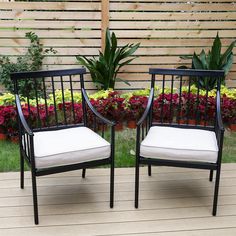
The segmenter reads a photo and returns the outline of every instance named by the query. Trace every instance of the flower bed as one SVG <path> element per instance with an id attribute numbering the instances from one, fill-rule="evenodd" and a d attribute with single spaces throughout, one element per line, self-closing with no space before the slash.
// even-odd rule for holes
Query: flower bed
<path id="1" fill-rule="evenodd" d="M 164 94 L 156 87 L 155 94 L 153 112 L 153 116 L 154 120 L 159 121 L 163 116 L 163 122 L 175 122 L 184 123 L 183 117 L 188 117 L 190 122 L 197 117 L 199 123 L 203 120 L 209 122 L 213 122 L 215 114 L 215 90 L 208 93 L 207 105 L 205 91 L 200 91 L 199 99 L 197 99 L 197 91 L 196 87 L 192 86 L 190 95 L 187 89 L 183 87 L 183 93 L 179 102 L 179 95 L 176 91 L 172 96 L 167 88 Z M 77 92 L 73 94 L 74 106 L 71 101 L 71 95 L 70 91 L 64 91 L 65 106 L 62 102 L 62 93 L 58 89 L 55 94 L 56 106 L 54 106 L 54 98 L 52 94 L 49 95 L 47 100 L 39 99 L 39 109 L 36 108 L 36 100 L 30 100 L 30 106 L 25 102 L 21 103 L 24 115 L 32 127 L 40 126 L 53 125 L 57 118 L 59 123 L 80 123 L 82 120 L 81 94 Z M 94 94 L 90 95 L 91 102 L 98 112 L 108 119 L 114 120 L 118 123 L 136 121 L 140 118 L 144 111 L 148 101 L 149 89 L 132 92 L 131 93 L 121 94 L 113 90 L 100 91 Z M 17 129 L 17 115 L 14 103 L 14 95 L 8 93 L 0 96 L 0 133 L 0 137 L 5 138 L 4 135 L 15 136 Z M 222 115 L 224 123 L 229 125 L 236 124 L 236 89 L 228 89 L 222 85 Z M 66 122 L 63 115 L 65 109 Z M 89 113 L 89 118 L 93 115 Z M 72 114 L 74 109 L 75 116 Z M 28 100 L 23 98 L 23 101 Z M 193 123 L 198 122 L 194 120 Z"/>

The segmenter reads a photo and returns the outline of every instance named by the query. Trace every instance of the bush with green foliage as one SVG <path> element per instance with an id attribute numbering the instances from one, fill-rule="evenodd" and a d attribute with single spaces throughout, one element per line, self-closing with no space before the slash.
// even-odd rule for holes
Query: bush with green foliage
<path id="1" fill-rule="evenodd" d="M 45 50 L 40 42 L 39 38 L 36 34 L 32 32 L 27 32 L 25 37 L 30 40 L 30 45 L 25 55 L 17 57 L 16 62 L 12 62 L 9 56 L 4 56 L 0 57 L 0 83 L 4 86 L 6 90 L 12 93 L 14 92 L 14 86 L 10 78 L 10 74 L 14 72 L 27 71 L 34 71 L 42 69 L 43 60 L 45 56 L 52 52 L 53 54 L 57 52 L 51 48 Z M 33 97 L 34 95 L 33 89 L 37 86 L 37 89 L 41 88 L 41 82 L 37 80 L 35 84 L 33 81 L 27 81 L 23 80 L 18 83 L 19 92 L 22 96 L 26 96 Z"/>
<path id="2" fill-rule="evenodd" d="M 79 63 L 87 68 L 90 72 L 93 81 L 96 86 L 101 89 L 105 89 L 105 90 L 110 88 L 114 89 L 116 81 L 122 81 L 127 84 L 129 84 L 128 82 L 122 79 L 117 77 L 119 70 L 124 66 L 128 64 L 135 58 L 133 55 L 138 48 L 140 44 L 127 44 L 121 47 L 118 47 L 117 42 L 117 38 L 115 33 L 110 34 L 109 28 L 106 32 L 105 49 L 103 54 L 100 50 L 98 59 L 94 58 L 96 57 L 90 58 L 86 58 L 88 57 L 79 55 L 76 57 Z"/>
<path id="3" fill-rule="evenodd" d="M 192 69 L 211 70 L 224 70 L 226 76 L 230 70 L 232 66 L 233 62 L 233 53 L 232 51 L 235 45 L 236 41 L 236 40 L 231 43 L 227 49 L 223 54 L 221 54 L 221 50 L 222 46 L 221 41 L 217 33 L 216 37 L 214 40 L 211 50 L 207 53 L 203 49 L 199 55 L 198 55 L 194 52 L 193 56 L 183 56 L 180 58 L 185 59 L 192 59 Z M 215 88 L 217 81 L 217 79 L 213 79 L 208 77 L 203 78 L 197 81 L 193 79 L 193 83 L 198 87 L 202 89 L 209 90 L 211 90 Z M 222 84 L 225 84 L 225 76 L 222 80 Z M 186 66 L 182 66 L 178 68 L 187 68 Z"/>

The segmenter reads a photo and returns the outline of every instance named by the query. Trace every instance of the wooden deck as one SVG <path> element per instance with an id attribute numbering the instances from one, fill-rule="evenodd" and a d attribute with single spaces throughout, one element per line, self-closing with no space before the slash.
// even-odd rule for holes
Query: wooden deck
<path id="1" fill-rule="evenodd" d="M 116 169 L 115 192 L 115 209 L 109 209 L 109 169 L 101 169 L 88 170 L 86 179 L 81 179 L 81 171 L 77 171 L 38 178 L 39 211 L 40 217 L 40 224 L 36 227 L 33 222 L 33 214 L 31 190 L 31 181 L 29 173 L 26 174 L 26 186 L 24 190 L 19 189 L 19 173 L 0 173 L 0 236 L 6 236 L 26 236 L 30 235 L 37 236 L 70 235 L 81 236 L 99 235 L 166 236 L 180 236 L 191 235 L 202 236 L 215 235 L 232 236 L 236 235 L 236 164 L 223 164 L 218 211 L 218 217 L 211 217 L 213 189 L 214 183 L 208 182 L 208 171 L 160 167 L 154 167 L 152 177 L 147 177 L 147 168 L 142 168 L 141 173 L 140 198 L 140 206 L 138 210 L 134 209 L 134 168 Z"/>

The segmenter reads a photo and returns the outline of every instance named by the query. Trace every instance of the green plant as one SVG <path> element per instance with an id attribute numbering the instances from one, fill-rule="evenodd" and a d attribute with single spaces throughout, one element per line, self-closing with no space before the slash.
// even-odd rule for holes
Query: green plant
<path id="1" fill-rule="evenodd" d="M 51 48 L 49 49 L 44 49 L 42 44 L 40 42 L 39 38 L 36 34 L 32 32 L 27 32 L 25 37 L 30 40 L 30 45 L 25 55 L 17 57 L 16 62 L 11 61 L 10 57 L 6 56 L 0 57 L 0 82 L 6 89 L 8 91 L 14 93 L 14 86 L 10 78 L 10 74 L 13 72 L 26 71 L 34 71 L 42 69 L 43 60 L 47 54 L 51 52 L 56 54 L 56 51 Z M 39 80 L 35 83 L 31 80 L 23 80 L 18 83 L 19 93 L 23 96 L 28 96 L 31 98 L 35 96 L 33 90 L 35 87 L 40 90 L 41 84 Z"/>
<path id="2" fill-rule="evenodd" d="M 103 54 L 100 50 L 99 53 L 98 59 L 94 58 L 88 58 L 85 56 L 78 55 L 76 57 L 79 63 L 84 66 L 90 71 L 92 79 L 96 86 L 105 90 L 110 88 L 114 89 L 116 80 L 126 82 L 124 83 L 129 84 L 128 82 L 120 78 L 117 78 L 117 75 L 121 67 L 122 67 L 130 63 L 134 58 L 133 54 L 138 48 L 140 44 L 127 44 L 124 46 L 119 48 L 117 45 L 117 38 L 115 33 L 110 34 L 109 28 L 106 32 L 105 49 Z M 130 57 L 133 58 L 126 59 Z"/>
<path id="3" fill-rule="evenodd" d="M 232 66 L 233 62 L 233 53 L 232 51 L 235 45 L 236 41 L 236 40 L 231 43 L 223 54 L 221 54 L 221 50 L 222 46 L 221 41 L 217 33 L 216 37 L 214 40 L 211 50 L 207 53 L 203 49 L 199 55 L 198 55 L 194 52 L 193 56 L 185 56 L 180 58 L 185 59 L 192 59 L 192 69 L 213 70 L 224 70 L 226 76 L 230 70 Z M 204 77 L 197 82 L 193 79 L 193 83 L 198 87 L 202 89 L 209 90 L 211 90 L 215 88 L 217 81 L 217 79 L 214 80 L 208 77 Z M 222 80 L 222 84 L 226 83 L 225 82 L 225 76 Z M 178 68 L 187 68 L 186 66 L 182 66 Z"/>

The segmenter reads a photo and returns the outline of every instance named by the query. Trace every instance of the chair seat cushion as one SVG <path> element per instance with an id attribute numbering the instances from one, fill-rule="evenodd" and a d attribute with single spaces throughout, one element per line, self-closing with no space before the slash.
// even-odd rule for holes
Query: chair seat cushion
<path id="1" fill-rule="evenodd" d="M 140 156 L 149 158 L 164 159 L 169 160 L 192 161 L 212 163 L 216 163 L 218 154 L 218 147 L 216 137 L 214 132 L 205 130 L 180 128 L 166 127 L 154 126 L 150 128 L 150 129 L 147 135 L 141 144 L 140 151 Z"/>
<path id="2" fill-rule="evenodd" d="M 102 159 L 110 157 L 110 143 L 94 132 L 86 127 L 78 127 L 74 128 L 71 128 L 53 131 L 42 131 L 34 133 L 34 140 L 35 162 L 36 168 L 45 168 L 59 166 L 74 164 L 79 163 L 96 160 Z"/>

